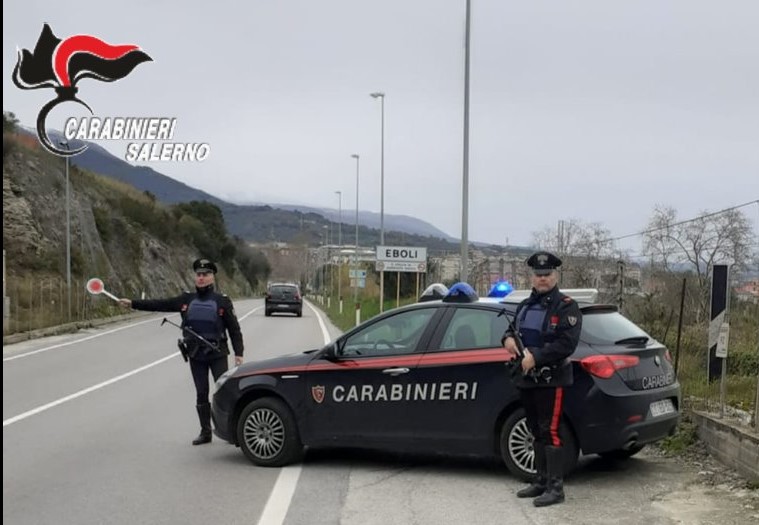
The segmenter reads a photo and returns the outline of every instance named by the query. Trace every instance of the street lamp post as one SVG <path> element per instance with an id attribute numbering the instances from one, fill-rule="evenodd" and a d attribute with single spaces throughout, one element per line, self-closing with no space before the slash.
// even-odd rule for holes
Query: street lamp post
<path id="1" fill-rule="evenodd" d="M 342 217 L 342 191 L 334 191 L 338 196 L 338 203 L 339 207 L 338 210 L 338 291 L 339 313 L 342 314 L 343 307 L 341 290 L 342 262 L 342 235 L 341 231 Z"/>
<path id="2" fill-rule="evenodd" d="M 322 299 L 324 304 L 326 304 L 329 309 L 329 296 L 327 293 L 328 286 L 327 285 L 327 269 L 329 258 L 329 225 L 323 225 L 323 250 L 322 273 Z M 331 294 L 331 283 L 329 289 L 329 294 Z M 326 300 L 324 299 L 326 295 Z"/>
<path id="3" fill-rule="evenodd" d="M 470 93 L 469 84 L 470 54 L 470 27 L 471 11 L 470 0 L 466 0 L 465 50 L 465 75 L 464 108 L 463 151 L 463 170 L 462 193 L 462 222 L 461 255 L 460 280 L 465 283 L 468 278 L 468 203 L 469 181 L 469 97 Z"/>
<path id="4" fill-rule="evenodd" d="M 360 157 L 357 153 L 350 156 L 356 160 L 356 200 L 355 223 L 355 239 L 354 262 L 354 302 L 356 306 L 356 323 L 358 326 L 360 319 L 360 313 L 358 301 L 358 249 L 359 243 L 358 239 L 359 223 L 359 189 Z"/>
<path id="5" fill-rule="evenodd" d="M 381 201 L 380 212 L 381 216 L 380 221 L 380 245 L 384 245 L 385 240 L 384 239 L 384 106 L 385 94 L 382 92 L 374 92 L 369 95 L 375 99 L 379 98 L 381 101 Z M 384 271 L 380 270 L 380 312 L 384 312 Z"/>
<path id="6" fill-rule="evenodd" d="M 69 173 L 69 156 L 66 156 L 65 161 L 65 190 L 66 212 L 66 268 L 67 290 L 67 320 L 71 321 L 71 254 L 70 223 L 70 218 Z M 59 144 L 69 150 L 69 143 L 65 140 L 60 140 Z"/>

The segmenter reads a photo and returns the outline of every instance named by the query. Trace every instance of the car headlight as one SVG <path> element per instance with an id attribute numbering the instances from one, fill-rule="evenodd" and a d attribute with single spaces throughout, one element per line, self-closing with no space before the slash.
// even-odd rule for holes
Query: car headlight
<path id="1" fill-rule="evenodd" d="M 215 392 L 222 388 L 225 382 L 237 371 L 238 367 L 236 366 L 225 372 L 219 377 L 215 383 Z"/>

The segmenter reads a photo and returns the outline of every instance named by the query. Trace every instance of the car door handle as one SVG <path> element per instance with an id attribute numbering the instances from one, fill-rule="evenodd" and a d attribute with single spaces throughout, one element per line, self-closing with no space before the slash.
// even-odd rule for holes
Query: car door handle
<path id="1" fill-rule="evenodd" d="M 411 370 L 408 368 L 387 368 L 389 369 L 384 369 L 381 373 L 386 374 L 393 376 L 395 376 L 408 373 Z"/>

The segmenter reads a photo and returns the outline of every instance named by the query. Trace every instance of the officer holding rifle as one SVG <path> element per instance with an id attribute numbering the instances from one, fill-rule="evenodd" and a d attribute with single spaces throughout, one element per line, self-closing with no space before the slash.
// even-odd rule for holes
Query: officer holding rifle
<path id="1" fill-rule="evenodd" d="M 557 270 L 562 261 L 553 254 L 541 251 L 534 254 L 526 261 L 532 272 L 532 294 L 518 306 L 515 316 L 516 330 L 512 324 L 503 336 L 503 344 L 510 354 L 515 366 L 521 367 L 521 373 L 516 374 L 515 382 L 520 391 L 528 426 L 534 437 L 535 466 L 537 471 L 537 479 L 529 486 L 517 492 L 518 498 L 532 497 L 535 506 L 540 507 L 564 502 L 563 479 L 563 455 L 562 442 L 559 430 L 563 406 L 564 387 L 571 385 L 573 381 L 572 368 L 569 358 L 578 345 L 582 322 L 581 312 L 576 302 L 559 291 Z"/>
<path id="2" fill-rule="evenodd" d="M 183 357 L 189 361 L 196 390 L 196 407 L 201 429 L 200 434 L 192 441 L 193 445 L 208 444 L 212 440 L 211 417 L 211 408 L 209 402 L 209 370 L 216 381 L 228 368 L 227 358 L 229 351 L 226 334 L 228 333 L 235 355 L 235 366 L 242 364 L 244 347 L 239 324 L 234 312 L 233 305 L 229 297 L 214 290 L 215 276 L 217 268 L 214 263 L 206 259 L 198 259 L 192 264 L 195 275 L 195 292 L 186 292 L 179 296 L 165 299 L 144 300 L 132 299 L 120 299 L 119 303 L 124 307 L 147 311 L 180 312 L 182 318 L 183 338 L 179 342 Z"/>

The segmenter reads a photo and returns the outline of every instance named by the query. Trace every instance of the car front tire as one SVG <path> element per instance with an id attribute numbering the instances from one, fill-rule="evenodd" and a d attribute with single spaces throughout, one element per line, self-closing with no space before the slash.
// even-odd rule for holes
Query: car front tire
<path id="1" fill-rule="evenodd" d="M 507 417 L 501 429 L 500 440 L 500 446 L 501 456 L 508 470 L 517 477 L 525 481 L 531 481 L 535 479 L 537 473 L 534 462 L 533 437 L 531 432 L 528 428 L 524 408 L 518 408 Z M 570 473 L 576 466 L 579 454 L 579 448 L 571 430 L 563 421 L 558 429 L 562 440 L 564 453 L 564 475 Z"/>
<path id="2" fill-rule="evenodd" d="M 241 448 L 246 457 L 256 465 L 268 467 L 278 467 L 292 463 L 300 459 L 303 450 L 294 416 L 287 405 L 279 399 L 268 397 L 254 400 L 244 408 L 238 421 L 237 428 L 237 438 Z"/>

